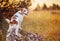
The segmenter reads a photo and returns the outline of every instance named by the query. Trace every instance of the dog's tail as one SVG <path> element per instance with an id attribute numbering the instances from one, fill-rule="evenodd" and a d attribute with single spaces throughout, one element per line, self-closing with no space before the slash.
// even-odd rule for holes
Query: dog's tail
<path id="1" fill-rule="evenodd" d="M 8 19 L 4 19 L 9 23 L 10 23 L 10 20 Z"/>

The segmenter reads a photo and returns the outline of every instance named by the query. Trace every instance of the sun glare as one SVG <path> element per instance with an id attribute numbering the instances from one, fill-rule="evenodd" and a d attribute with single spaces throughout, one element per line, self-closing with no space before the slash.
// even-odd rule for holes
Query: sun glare
<path id="1" fill-rule="evenodd" d="M 54 3 L 59 5 L 60 7 L 60 0 L 31 0 L 32 5 L 29 7 L 31 10 L 35 9 L 39 3 L 40 8 L 41 7 L 43 7 L 43 4 L 46 4 L 48 8 L 49 7 L 53 5 L 53 3 Z"/>

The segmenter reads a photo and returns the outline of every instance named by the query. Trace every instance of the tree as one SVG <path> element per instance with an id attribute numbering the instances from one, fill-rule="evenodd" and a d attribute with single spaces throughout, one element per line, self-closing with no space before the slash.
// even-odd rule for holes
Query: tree
<path id="1" fill-rule="evenodd" d="M 0 10 L 0 27 L 2 30 L 2 26 L 3 18 L 3 12 L 4 12 L 1 8 Z"/>
<path id="2" fill-rule="evenodd" d="M 9 0 L 0 0 L 0 22 L 2 22 L 4 18 L 9 18 L 10 19 L 13 14 L 17 11 L 18 11 L 18 8 L 22 7 L 26 7 L 26 8 L 31 5 L 29 4 L 31 3 L 30 0 L 22 0 L 24 1 L 19 0 L 19 2 L 15 3 L 16 0 L 12 0 L 11 4 Z M 1 23 L 1 25 L 2 25 L 2 24 Z"/>
<path id="3" fill-rule="evenodd" d="M 55 10 L 59 10 L 60 8 L 58 4 L 53 4 L 52 9 Z"/>
<path id="4" fill-rule="evenodd" d="M 40 11 L 41 7 L 40 9 L 39 3 L 35 9 L 35 11 Z"/>
<path id="5" fill-rule="evenodd" d="M 47 7 L 46 4 L 44 4 L 42 9 L 44 10 L 48 8 Z"/>
<path id="6" fill-rule="evenodd" d="M 8 15 L 4 17 L 6 17 L 11 15 L 12 16 L 14 12 L 15 13 L 18 9 L 18 8 L 23 7 L 27 8 L 29 8 L 27 7 L 31 5 L 31 1 L 29 0 L 22 0 L 24 1 L 19 0 L 19 3 L 18 1 L 16 5 L 15 0 L 12 0 L 12 3 L 9 2 L 9 0 L 0 0 L 0 16 L 1 14 L 0 18 L 1 16 L 0 21 L 4 16 L 2 15 L 6 14 Z M 13 13 L 12 13 L 12 12 L 13 12 Z"/>
<path id="7" fill-rule="evenodd" d="M 55 10 L 56 8 L 56 4 L 53 3 L 52 9 Z"/>
<path id="8" fill-rule="evenodd" d="M 56 6 L 58 10 L 60 10 L 60 6 L 57 4 Z"/>

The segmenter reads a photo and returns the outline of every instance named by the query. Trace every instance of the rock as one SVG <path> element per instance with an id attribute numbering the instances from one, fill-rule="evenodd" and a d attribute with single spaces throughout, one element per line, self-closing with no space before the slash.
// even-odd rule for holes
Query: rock
<path id="1" fill-rule="evenodd" d="M 19 34 L 23 35 L 21 37 L 17 36 L 13 33 L 8 37 L 7 36 L 6 41 L 43 41 L 43 37 L 36 35 L 38 34 L 32 34 L 34 33 L 27 32 L 23 30 L 19 30 Z"/>

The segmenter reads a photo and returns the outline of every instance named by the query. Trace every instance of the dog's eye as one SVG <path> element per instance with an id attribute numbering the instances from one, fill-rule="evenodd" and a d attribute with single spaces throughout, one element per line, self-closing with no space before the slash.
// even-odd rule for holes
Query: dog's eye
<path id="1" fill-rule="evenodd" d="M 26 10 L 23 11 L 26 12 Z"/>

